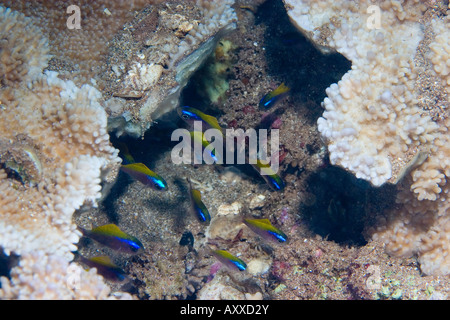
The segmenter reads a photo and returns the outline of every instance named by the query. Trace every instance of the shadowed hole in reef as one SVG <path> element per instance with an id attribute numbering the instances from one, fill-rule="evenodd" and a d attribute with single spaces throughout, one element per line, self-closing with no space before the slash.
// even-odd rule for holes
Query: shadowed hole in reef
<path id="1" fill-rule="evenodd" d="M 347 71 L 351 69 L 351 62 L 338 53 L 322 54 L 291 22 L 284 6 L 282 0 L 268 0 L 259 6 L 256 15 L 256 24 L 262 24 L 266 26 L 264 45 L 268 69 L 267 74 L 291 88 L 289 94 L 295 107 L 301 112 L 301 106 L 319 106 L 326 96 L 325 89 L 333 83 L 337 83 Z M 323 109 L 318 107 L 308 111 L 314 122 L 321 114 Z"/>
<path id="2" fill-rule="evenodd" d="M 150 169 L 163 176 L 165 173 L 155 168 L 155 164 L 165 153 L 170 151 L 178 142 L 171 142 L 171 135 L 174 127 L 165 125 L 154 124 L 145 134 L 143 139 L 137 139 L 127 136 L 118 138 L 113 134 L 110 135 L 110 140 L 114 147 L 120 151 L 118 156 L 122 158 L 122 164 L 126 164 L 131 163 L 127 159 L 128 155 L 132 157 L 132 162 L 143 163 Z M 133 192 L 140 192 L 140 189 L 129 190 L 130 186 L 134 181 L 132 177 L 124 172 L 119 171 L 117 179 L 106 197 L 101 204 L 107 215 L 111 223 L 119 223 L 120 215 L 117 210 L 117 203 L 115 199 L 119 198 L 128 191 Z M 137 183 L 137 188 L 144 189 L 148 187 Z"/>
<path id="3" fill-rule="evenodd" d="M 305 112 L 304 107 L 308 108 L 307 113 L 313 122 L 322 115 L 323 109 L 319 106 L 326 96 L 325 89 L 340 80 L 345 73 L 351 69 L 351 62 L 339 53 L 333 53 L 323 54 L 292 24 L 284 6 L 282 0 L 267 0 L 259 6 L 255 15 L 255 24 L 261 24 L 265 26 L 265 31 L 263 43 L 265 59 L 267 60 L 267 69 L 262 71 L 268 76 L 272 77 L 274 81 L 283 82 L 290 88 L 289 96 L 291 97 L 292 105 L 301 112 Z M 214 54 L 212 53 L 203 66 L 195 72 L 181 94 L 182 105 L 194 106 L 202 111 L 219 118 L 219 112 L 209 100 L 212 88 L 219 86 L 233 78 L 232 66 L 240 63 L 236 61 L 228 61 L 230 70 L 221 74 L 214 70 Z"/>
<path id="4" fill-rule="evenodd" d="M 291 23 L 284 6 L 282 0 L 266 0 L 257 9 L 255 16 L 255 24 L 265 26 L 264 40 L 258 45 L 264 46 L 264 57 L 267 61 L 267 69 L 262 71 L 275 82 L 285 82 L 291 89 L 289 94 L 291 102 L 288 106 L 295 109 L 302 117 L 315 124 L 318 118 L 322 115 L 323 109 L 320 104 L 326 96 L 325 89 L 333 83 L 338 82 L 347 71 L 351 69 L 351 62 L 338 53 L 323 54 Z M 194 106 L 204 112 L 220 118 L 220 112 L 208 98 L 207 87 L 216 82 L 217 75 L 212 71 L 211 67 L 214 63 L 214 54 L 211 55 L 202 68 L 196 71 L 182 92 L 181 97 L 181 105 Z M 274 109 L 272 117 L 281 116 L 285 108 Z M 268 125 L 261 122 L 255 129 L 268 129 L 272 123 L 271 121 Z M 226 81 L 233 79 L 234 75 L 231 71 L 226 73 Z M 231 66 L 240 65 L 243 61 L 229 61 Z M 253 172 L 253 168 L 241 167 L 251 175 Z"/>
<path id="5" fill-rule="evenodd" d="M 353 245 L 365 245 L 367 241 L 364 236 L 365 227 L 372 226 L 375 221 L 375 215 L 394 205 L 395 201 L 396 189 L 394 185 L 386 184 L 378 188 L 374 188 L 366 181 L 356 178 L 350 173 L 338 167 L 333 166 L 329 166 L 312 174 L 308 179 L 309 192 L 313 195 L 314 199 L 307 205 L 303 205 L 300 209 L 304 220 L 312 231 L 329 240 L 340 244 Z"/>
<path id="6" fill-rule="evenodd" d="M 10 280 L 10 272 L 12 268 L 18 265 L 19 260 L 19 256 L 12 253 L 10 255 L 6 255 L 2 248 L 0 246 L 0 277 L 6 277 Z M 1 281 L 0 283 L 0 289 L 1 287 Z"/>

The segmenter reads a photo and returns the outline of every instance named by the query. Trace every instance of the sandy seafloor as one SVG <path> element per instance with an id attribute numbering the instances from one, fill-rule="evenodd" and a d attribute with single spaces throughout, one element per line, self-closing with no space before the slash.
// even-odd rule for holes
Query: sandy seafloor
<path id="1" fill-rule="evenodd" d="M 171 160 L 171 150 L 175 143 L 170 141 L 171 128 L 159 122 L 147 132 L 144 139 L 116 138 L 112 134 L 112 142 L 116 147 L 125 142 L 136 161 L 142 162 L 165 178 L 169 185 L 169 192 L 160 192 L 147 188 L 124 173 L 120 173 L 107 198 L 96 208 L 86 208 L 74 214 L 75 223 L 86 228 L 112 223 L 140 239 L 145 247 L 145 252 L 135 256 L 115 253 L 83 237 L 78 252 L 87 257 L 105 254 L 126 271 L 129 281 L 125 284 L 111 283 L 112 289 L 134 293 L 139 299 L 233 299 L 256 298 L 277 300 L 312 299 L 406 299 L 448 299 L 450 295 L 450 282 L 448 277 L 423 276 L 416 258 L 390 258 L 384 251 L 383 244 L 369 240 L 364 232 L 376 222 L 375 216 L 394 204 L 394 186 L 375 189 L 340 169 L 329 165 L 326 150 L 317 130 L 316 122 L 323 110 L 320 104 L 329 85 L 338 81 L 350 67 L 350 63 L 338 55 L 322 56 L 290 23 L 280 0 L 250 1 L 241 0 L 235 7 L 239 19 L 237 29 L 223 40 L 232 44 L 228 60 L 229 68 L 221 74 L 230 86 L 215 103 L 210 102 L 205 84 L 212 84 L 214 76 L 206 68 L 198 72 L 183 93 L 183 103 L 217 116 L 222 127 L 251 128 L 270 126 L 270 122 L 261 121 L 266 112 L 257 107 L 262 96 L 283 82 L 291 88 L 289 95 L 270 110 L 280 129 L 280 141 L 285 156 L 279 169 L 287 188 L 282 192 L 272 191 L 252 169 L 244 166 L 193 165 L 189 164 L 175 165 Z M 287 234 L 289 241 L 281 244 L 269 242 L 259 237 L 242 224 L 243 216 L 268 219 Z M 191 211 L 186 176 L 200 191 L 213 219 L 210 226 L 201 224 Z M 248 270 L 243 272 L 233 271 L 222 266 L 217 273 L 211 272 L 218 262 L 208 249 L 227 249 L 248 263 Z M 179 244 L 182 236 L 190 233 L 194 238 L 193 246 Z M 176 126 L 186 127 L 181 120 L 175 119 Z M 209 63 L 217 62 L 212 58 Z"/>

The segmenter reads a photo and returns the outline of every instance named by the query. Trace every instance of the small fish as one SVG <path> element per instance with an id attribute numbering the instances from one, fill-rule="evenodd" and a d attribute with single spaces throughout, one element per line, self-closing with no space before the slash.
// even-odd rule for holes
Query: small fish
<path id="1" fill-rule="evenodd" d="M 253 231 L 264 238 L 268 239 L 275 240 L 282 243 L 287 241 L 287 235 L 280 230 L 273 226 L 268 219 L 244 219 L 244 223 Z"/>
<path id="2" fill-rule="evenodd" d="M 207 140 L 206 139 L 203 133 L 204 132 L 196 131 L 191 131 L 190 133 L 192 141 L 193 144 L 197 144 L 202 146 L 202 154 L 200 159 L 198 160 L 203 160 L 203 155 L 206 151 L 211 158 L 213 160 L 217 163 L 218 162 L 218 158 L 216 156 L 216 151 L 211 143 Z"/>
<path id="3" fill-rule="evenodd" d="M 191 203 L 193 210 L 198 218 L 200 222 L 204 223 L 205 222 L 209 224 L 211 217 L 209 212 L 207 208 L 201 199 L 201 194 L 199 190 L 193 189 L 191 183 L 189 179 L 186 179 L 189 185 L 190 196 L 191 198 Z"/>
<path id="4" fill-rule="evenodd" d="M 184 107 L 179 107 L 178 106 L 177 111 L 180 117 L 186 122 L 192 126 L 194 121 L 202 121 L 202 124 L 206 126 L 207 129 L 212 128 L 216 129 L 223 133 L 223 129 L 219 124 L 217 118 L 214 117 L 206 114 L 197 109 L 187 106 L 182 106 Z"/>
<path id="5" fill-rule="evenodd" d="M 272 91 L 267 94 L 260 100 L 259 107 L 264 109 L 268 109 L 275 105 L 276 103 L 286 96 L 287 92 L 288 93 L 290 89 L 291 88 L 287 87 L 283 82 L 279 87 Z"/>
<path id="6" fill-rule="evenodd" d="M 168 186 L 165 180 L 160 176 L 156 173 L 151 170 L 145 165 L 142 163 L 130 163 L 132 164 L 121 165 L 121 170 L 127 173 L 145 185 L 157 190 L 162 191 L 168 191 Z"/>
<path id="7" fill-rule="evenodd" d="M 213 253 L 213 255 L 223 264 L 232 269 L 242 271 L 246 270 L 247 266 L 245 262 L 242 260 L 233 255 L 227 251 L 223 250 L 215 250 L 211 252 Z"/>
<path id="8" fill-rule="evenodd" d="M 90 268 L 97 268 L 97 273 L 101 275 L 108 280 L 115 282 L 123 282 L 126 278 L 126 273 L 121 268 L 114 264 L 108 256 L 99 256 L 91 258 L 86 258 L 80 255 L 78 255 L 80 262 L 86 265 Z"/>
<path id="9" fill-rule="evenodd" d="M 281 191 L 285 188 L 285 184 L 284 182 L 278 174 L 271 169 L 270 164 L 264 164 L 260 161 L 258 159 L 256 164 L 252 164 L 252 166 L 261 176 L 272 189 L 276 191 Z"/>
<path id="10" fill-rule="evenodd" d="M 135 254 L 139 253 L 144 250 L 142 243 L 135 237 L 124 232 L 115 224 L 108 224 L 106 225 L 100 226 L 91 230 L 87 230 L 80 227 L 79 228 L 82 232 L 84 236 L 88 237 L 108 247 L 118 251 L 128 253 Z"/>

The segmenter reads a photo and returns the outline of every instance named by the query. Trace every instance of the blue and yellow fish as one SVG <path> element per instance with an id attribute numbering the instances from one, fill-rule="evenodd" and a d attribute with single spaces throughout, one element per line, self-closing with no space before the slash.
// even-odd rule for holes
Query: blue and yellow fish
<path id="1" fill-rule="evenodd" d="M 223 133 L 223 128 L 219 124 L 217 118 L 206 114 L 197 109 L 187 106 L 179 107 L 177 109 L 178 114 L 181 118 L 190 125 L 193 126 L 194 121 L 201 121 L 203 126 L 207 129 L 213 128 L 218 130 Z"/>
<path id="2" fill-rule="evenodd" d="M 195 214 L 201 223 L 208 223 L 211 221 L 211 217 L 209 212 L 207 208 L 203 202 L 201 198 L 201 194 L 199 190 L 193 189 L 191 183 L 189 179 L 186 179 L 189 185 L 189 189 L 191 201 L 191 205 Z"/>
<path id="3" fill-rule="evenodd" d="M 88 237 L 108 247 L 118 251 L 127 253 L 136 254 L 142 252 L 144 249 L 143 245 L 137 238 L 122 231 L 117 225 L 113 224 L 102 225 L 91 230 L 87 230 L 79 227 L 84 236 Z"/>
<path id="4" fill-rule="evenodd" d="M 201 156 L 199 160 L 204 160 L 204 156 L 205 152 L 213 161 L 217 163 L 219 161 L 216 155 L 216 151 L 213 146 L 205 137 L 203 132 L 199 131 L 192 131 L 190 132 L 191 138 L 191 140 L 193 144 L 197 144 L 202 147 L 201 148 L 202 154 L 199 156 Z M 195 147 L 194 150 L 195 152 Z"/>
<path id="5" fill-rule="evenodd" d="M 288 88 L 284 83 L 280 83 L 282 84 L 274 90 L 265 95 L 260 101 L 259 106 L 259 107 L 264 109 L 268 109 L 275 105 L 280 100 L 285 97 L 290 90 L 289 86 Z"/>
<path id="6" fill-rule="evenodd" d="M 144 184 L 144 185 L 152 187 L 154 189 L 161 191 L 168 191 L 168 186 L 165 180 L 159 175 L 151 170 L 145 165 L 142 163 L 130 163 L 132 164 L 121 165 L 120 169 L 130 175 L 137 180 Z"/>
<path id="7" fill-rule="evenodd" d="M 242 260 L 233 255 L 227 251 L 225 250 L 215 250 L 211 252 L 213 253 L 213 255 L 223 264 L 229 268 L 241 271 L 245 271 L 247 267 L 246 263 Z"/>
<path id="8" fill-rule="evenodd" d="M 183 107 L 179 107 L 177 110 L 180 116 L 187 122 L 191 124 L 195 121 L 202 121 L 202 124 L 205 124 L 207 129 L 212 128 L 219 130 L 223 133 L 223 128 L 221 128 L 216 118 L 212 116 L 207 115 L 200 111 L 191 107 L 185 106 Z M 271 168 L 269 164 L 262 164 L 259 160 L 257 163 L 251 165 L 261 174 L 262 172 L 266 173 L 261 175 L 272 189 L 277 191 L 281 191 L 284 189 L 285 185 L 283 181 Z M 195 134 L 191 132 L 191 136 L 195 139 L 205 147 L 208 145 L 207 140 L 202 136 Z M 212 158 L 216 161 L 217 157 L 216 158 L 215 150 L 210 147 L 210 153 Z"/>
<path id="9" fill-rule="evenodd" d="M 244 219 L 244 223 L 253 231 L 262 237 L 266 239 L 274 240 L 282 243 L 287 241 L 287 235 L 277 228 L 272 225 L 268 219 Z"/>
<path id="10" fill-rule="evenodd" d="M 256 164 L 252 164 L 252 166 L 261 176 L 272 189 L 276 191 L 281 191 L 285 188 L 285 184 L 281 177 L 275 172 L 274 172 L 270 166 L 270 164 L 264 164 L 259 160 L 258 159 Z"/>
<path id="11" fill-rule="evenodd" d="M 108 256 L 99 256 L 91 258 L 86 258 L 78 254 L 79 259 L 78 260 L 82 263 L 86 265 L 90 268 L 96 268 L 98 274 L 102 275 L 106 279 L 115 282 L 122 282 L 127 279 L 125 271 L 112 262 Z"/>

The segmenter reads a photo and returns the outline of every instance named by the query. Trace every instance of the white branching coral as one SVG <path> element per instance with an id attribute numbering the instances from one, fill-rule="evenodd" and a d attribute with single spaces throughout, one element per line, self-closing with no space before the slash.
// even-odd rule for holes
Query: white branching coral
<path id="1" fill-rule="evenodd" d="M 397 183 L 401 191 L 398 197 L 399 208 L 389 214 L 393 219 L 387 219 L 376 235 L 389 243 L 388 252 L 400 255 L 418 254 L 423 270 L 430 274 L 446 274 L 450 272 L 450 261 L 446 257 L 450 256 L 448 218 L 448 179 L 450 172 L 450 161 L 448 108 L 450 44 L 448 5 L 443 1 L 423 2 L 416 0 L 400 1 L 335 1 L 285 0 L 287 11 L 293 23 L 323 51 L 337 51 L 352 62 L 352 67 L 337 84 L 333 84 L 326 90 L 327 96 L 323 101 L 324 113 L 318 121 L 318 129 L 327 143 L 331 162 L 352 172 L 358 177 L 369 181 L 377 187 L 385 183 Z"/>
<path id="2" fill-rule="evenodd" d="M 6 252 L 13 251 L 19 254 L 35 250 L 44 249 L 61 254 L 67 254 L 76 247 L 72 243 L 77 243 L 79 234 L 72 222 L 72 213 L 87 201 L 94 203 L 101 195 L 100 190 L 101 174 L 120 162 L 115 149 L 110 145 L 106 127 L 106 113 L 98 102 L 99 92 L 92 87 L 86 85 L 79 89 L 71 82 L 58 79 L 55 73 L 50 72 L 31 83 L 24 89 L 5 89 L 0 92 L 3 107 L 0 111 L 2 119 L 0 129 L 2 141 L 10 141 L 9 145 L 4 142 L 4 148 L 17 146 L 20 142 L 20 148 L 26 148 L 35 154 L 33 163 L 39 163 L 42 168 L 39 177 L 34 177 L 37 186 L 20 186 L 22 182 L 7 176 L 6 172 L 13 169 L 10 163 L 18 160 L 5 162 L 1 182 L 3 208 L 9 208 L 3 212 L 0 222 L 2 233 L 0 244 Z M 18 171 L 19 175 L 27 168 L 24 164 Z M 17 241 L 25 238 L 29 241 Z"/>
<path id="3" fill-rule="evenodd" d="M 41 251 L 34 252 L 22 255 L 18 266 L 14 267 L 11 271 L 11 281 L 4 277 L 0 279 L 1 286 L 0 293 L 0 297 L 5 299 L 48 300 L 90 300 L 94 299 L 98 300 L 119 298 L 122 299 L 132 299 L 132 296 L 127 293 L 117 293 L 117 296 L 112 295 L 109 286 L 104 283 L 103 277 L 97 274 L 95 269 L 85 270 L 75 263 L 70 263 L 65 259 L 56 255 L 50 255 L 46 254 Z"/>
<path id="4" fill-rule="evenodd" d="M 0 7 L 4 24 L 12 27 L 2 30 L 0 39 L 9 38 L 10 43 L 33 48 L 24 59 L 23 67 L 30 69 L 22 74 L 28 75 L 17 80 L 21 83 L 10 83 L 0 89 L 0 186 L 0 248 L 8 255 L 13 252 L 21 257 L 19 266 L 13 269 L 11 279 L 2 278 L 1 298 L 39 298 L 82 297 L 83 293 L 69 293 L 59 292 L 68 267 L 81 234 L 72 220 L 73 212 L 84 204 L 96 205 L 97 199 L 101 197 L 101 183 L 106 180 L 113 181 L 120 163 L 117 150 L 110 145 L 107 129 L 107 116 L 99 101 L 102 93 L 87 84 L 79 88 L 71 81 L 62 81 L 55 72 L 37 72 L 27 62 L 42 59 L 41 69 L 48 58 L 44 50 L 44 58 L 33 58 L 42 54 L 34 44 L 47 42 L 38 29 L 28 29 L 34 32 L 20 41 L 13 37 L 21 37 L 23 33 L 14 31 L 16 27 L 28 22 L 28 18 Z M 94 290 L 86 295 L 92 297 L 102 297 L 106 294 L 94 293 L 100 282 L 95 280 L 87 290 Z M 96 276 L 94 271 L 89 273 L 92 280 Z M 13 49 L 2 53 L 9 57 L 8 52 L 14 53 Z"/>
<path id="5" fill-rule="evenodd" d="M 327 90 L 327 97 L 323 103 L 325 111 L 318 121 L 318 128 L 328 144 L 331 162 L 354 172 L 357 177 L 367 180 L 378 186 L 388 181 L 395 181 L 400 171 L 416 153 L 430 145 L 439 134 L 439 126 L 417 104 L 417 98 L 415 94 L 415 80 L 420 69 L 413 63 L 416 51 L 424 36 L 419 20 L 426 7 L 418 1 L 407 1 L 398 8 L 397 2 L 385 1 L 374 2 L 369 1 L 345 2 L 319 1 L 285 1 L 289 5 L 294 5 L 294 9 L 288 12 L 296 23 L 322 45 L 341 53 L 352 62 L 352 69 L 336 84 L 331 85 Z M 372 17 L 366 11 L 374 4 L 379 11 L 379 26 L 368 23 Z"/>
<path id="6" fill-rule="evenodd" d="M 447 88 L 447 93 L 450 94 L 450 40 L 449 42 L 450 34 L 450 16 L 445 16 L 442 22 L 437 19 L 432 21 L 433 26 L 436 36 L 434 40 L 430 45 L 430 60 L 432 61 L 435 72 L 441 76 L 442 80 L 442 85 Z"/>
<path id="7" fill-rule="evenodd" d="M 373 230 L 373 237 L 385 243 L 387 252 L 395 256 L 406 257 L 417 255 L 420 263 L 421 269 L 426 275 L 446 275 L 450 274 L 450 204 L 449 200 L 450 186 L 450 182 L 446 182 L 436 200 L 418 200 L 414 194 L 410 192 L 408 187 L 412 182 L 411 177 L 407 177 L 404 186 L 400 186 L 400 192 L 397 198 L 398 208 L 389 212 L 386 216 L 381 217 L 376 228 Z"/>
<path id="8" fill-rule="evenodd" d="M 48 44 L 43 37 L 34 35 L 42 33 L 32 22 L 32 19 L 26 17 L 20 13 L 0 6 L 0 34 L 3 36 L 0 40 L 0 84 L 3 86 L 14 86 L 23 81 L 28 81 L 36 77 L 46 67 L 50 57 Z M 38 55 L 33 53 L 37 51 L 41 53 Z"/>

